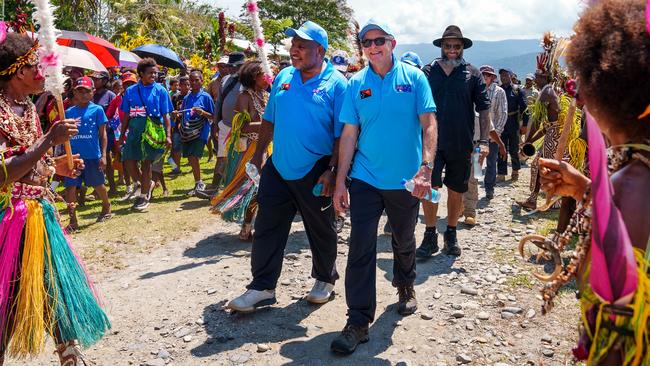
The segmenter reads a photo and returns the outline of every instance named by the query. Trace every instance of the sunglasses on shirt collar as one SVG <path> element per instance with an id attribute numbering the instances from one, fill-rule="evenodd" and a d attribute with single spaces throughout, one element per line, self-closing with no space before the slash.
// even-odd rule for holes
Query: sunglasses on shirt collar
<path id="1" fill-rule="evenodd" d="M 367 48 L 372 47 L 370 46 L 374 43 L 375 46 L 383 46 L 386 42 L 388 40 L 392 40 L 392 38 L 390 37 L 377 37 L 379 38 L 371 39 L 365 39 L 361 41 L 362 47 Z"/>

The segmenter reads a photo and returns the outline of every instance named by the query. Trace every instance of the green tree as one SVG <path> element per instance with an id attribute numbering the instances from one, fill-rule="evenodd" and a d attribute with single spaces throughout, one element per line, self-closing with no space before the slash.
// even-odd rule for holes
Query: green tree
<path id="1" fill-rule="evenodd" d="M 261 19 L 271 20 L 280 21 L 289 19 L 294 26 L 299 26 L 309 20 L 315 22 L 324 28 L 328 32 L 329 42 L 334 47 L 342 47 L 347 48 L 347 36 L 349 28 L 349 21 L 353 16 L 353 11 L 347 4 L 346 0 L 294 0 L 290 1 L 280 0 L 260 0 L 258 3 Z M 269 40 L 280 34 L 276 32 L 274 37 L 269 37 Z"/>

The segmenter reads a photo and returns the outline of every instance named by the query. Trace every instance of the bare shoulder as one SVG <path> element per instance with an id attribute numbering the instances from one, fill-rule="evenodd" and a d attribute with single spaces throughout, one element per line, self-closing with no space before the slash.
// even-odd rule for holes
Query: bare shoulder
<path id="1" fill-rule="evenodd" d="M 647 193 L 648 195 L 647 183 L 650 179 L 650 169 L 642 162 L 635 160 L 611 176 L 614 193 L 614 200 L 622 215 L 631 238 L 634 245 L 641 248 L 645 249 L 650 233 L 650 205 L 647 204 Z"/>

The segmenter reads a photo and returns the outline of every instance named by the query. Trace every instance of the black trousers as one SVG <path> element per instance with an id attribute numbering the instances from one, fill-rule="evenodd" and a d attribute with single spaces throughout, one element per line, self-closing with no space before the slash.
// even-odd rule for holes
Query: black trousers
<path id="1" fill-rule="evenodd" d="M 516 171 L 521 169 L 521 165 L 519 157 L 519 150 L 520 138 L 518 125 L 514 125 L 510 126 L 510 121 L 500 136 L 510 156 L 512 165 L 512 170 Z M 497 165 L 499 175 L 507 175 L 507 156 L 502 159 L 499 155 Z"/>
<path id="2" fill-rule="evenodd" d="M 415 230 L 419 209 L 419 200 L 405 190 L 380 190 L 360 180 L 353 179 L 349 189 L 350 197 L 351 232 L 345 282 L 346 298 L 348 309 L 348 324 L 365 326 L 373 321 L 376 309 L 376 259 L 378 222 L 385 208 L 392 231 L 392 246 L 394 259 L 393 268 L 393 287 L 413 284 L 416 276 L 415 251 L 416 247 L 415 236 Z"/>
<path id="3" fill-rule="evenodd" d="M 252 247 L 251 260 L 253 280 L 247 288 L 261 291 L 275 289 L 281 272 L 285 249 L 291 226 L 297 210 L 300 210 L 312 253 L 312 275 L 315 279 L 333 284 L 339 278 L 335 265 L 337 250 L 337 235 L 335 225 L 335 214 L 330 197 L 315 197 L 312 193 L 313 188 L 321 175 L 328 167 L 330 157 L 326 156 L 319 160 L 305 177 L 297 180 L 284 180 L 274 166 L 271 157 L 262 170 L 257 198 L 258 210 Z"/>

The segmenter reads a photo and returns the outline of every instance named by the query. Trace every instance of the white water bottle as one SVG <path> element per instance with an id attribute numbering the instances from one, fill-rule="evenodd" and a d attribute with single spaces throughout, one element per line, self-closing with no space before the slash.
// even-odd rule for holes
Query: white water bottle
<path id="1" fill-rule="evenodd" d="M 259 187 L 260 177 L 257 167 L 249 162 L 245 164 L 245 169 L 248 176 L 254 183 L 257 187 L 258 185 Z"/>
<path id="2" fill-rule="evenodd" d="M 475 179 L 479 180 L 483 179 L 483 174 L 482 167 L 480 161 L 480 147 L 476 147 L 474 153 L 472 154 L 473 174 Z"/>
<path id="3" fill-rule="evenodd" d="M 424 197 L 424 199 L 433 203 L 438 203 L 440 199 L 440 194 L 437 190 L 431 189 L 430 193 Z M 403 178 L 402 183 L 402 184 L 408 192 L 413 192 L 414 186 L 415 184 L 413 179 L 408 180 L 404 179 Z"/>

